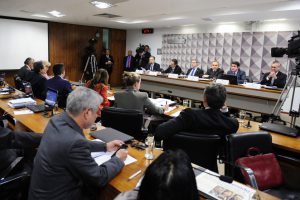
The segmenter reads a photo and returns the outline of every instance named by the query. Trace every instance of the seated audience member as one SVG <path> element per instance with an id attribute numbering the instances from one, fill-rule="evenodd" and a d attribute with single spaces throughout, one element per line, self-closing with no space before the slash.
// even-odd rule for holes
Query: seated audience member
<path id="1" fill-rule="evenodd" d="M 232 75 L 237 76 L 237 80 L 238 84 L 243 84 L 245 82 L 246 78 L 246 73 L 242 70 L 240 68 L 240 63 L 237 61 L 235 61 L 231 63 L 231 67 L 229 71 L 228 70 L 227 75 Z"/>
<path id="2" fill-rule="evenodd" d="M 32 70 L 33 70 L 34 60 L 33 58 L 28 57 L 24 62 L 25 65 L 18 70 L 18 76 L 24 81 L 25 81 L 29 82 L 31 79 L 33 75 Z"/>
<path id="3" fill-rule="evenodd" d="M 270 86 L 275 86 L 279 88 L 284 88 L 286 81 L 287 75 L 281 72 L 280 69 L 281 65 L 278 61 L 274 61 L 271 66 L 271 71 L 267 73 L 265 73 L 260 84 Z"/>
<path id="4" fill-rule="evenodd" d="M 164 71 L 162 72 L 165 73 L 178 74 L 179 76 L 182 72 L 182 70 L 180 66 L 178 66 L 178 62 L 177 59 L 172 59 L 169 67 Z"/>
<path id="5" fill-rule="evenodd" d="M 132 54 L 132 50 L 128 50 L 128 52 L 127 56 L 124 57 L 123 62 L 123 67 L 124 71 L 135 71 L 135 63 L 134 58 Z"/>
<path id="6" fill-rule="evenodd" d="M 196 59 L 192 59 L 191 66 L 190 70 L 189 68 L 186 75 L 189 76 L 193 76 L 202 77 L 204 73 L 203 70 L 198 67 L 198 63 Z"/>
<path id="7" fill-rule="evenodd" d="M 23 157 L 22 161 L 23 165 L 22 169 L 20 169 L 21 171 L 25 170 L 30 173 L 32 169 L 34 156 L 36 151 L 36 148 L 39 146 L 41 138 L 42 138 L 42 134 L 33 133 L 29 132 L 15 132 L 7 128 L 2 128 L 4 127 L 0 126 L 0 174 L 2 174 L 10 165 L 15 159 L 19 157 Z"/>
<path id="8" fill-rule="evenodd" d="M 72 93 L 72 87 L 69 81 L 68 81 L 64 79 L 65 73 L 65 69 L 63 64 L 55 64 L 53 67 L 53 71 L 54 77 L 48 80 L 47 83 L 47 87 L 51 88 L 58 91 L 58 106 L 62 108 L 65 108 L 66 106 L 66 101 L 68 96 L 71 91 Z"/>
<path id="9" fill-rule="evenodd" d="M 88 129 L 95 121 L 99 107 L 98 105 L 102 103 L 102 98 L 97 92 L 85 87 L 77 87 L 68 97 L 66 111 L 51 118 L 46 128 L 34 162 L 34 168 L 32 173 L 31 182 L 29 193 L 29 200 L 38 199 L 62 199 L 66 200 L 95 199 L 99 192 L 99 188 L 104 186 L 121 171 L 124 165 L 124 161 L 127 156 L 127 150 L 123 149 L 117 151 L 116 156 L 99 166 L 91 156 L 91 152 L 107 151 L 111 152 L 117 150 L 123 142 L 119 140 L 115 140 L 105 144 L 100 142 L 87 140 L 82 129 Z"/>
<path id="10" fill-rule="evenodd" d="M 213 84 L 206 87 L 204 91 L 204 98 L 203 102 L 205 109 L 193 109 L 189 108 L 182 111 L 179 116 L 168 121 L 160 125 L 156 130 L 155 139 L 156 141 L 163 140 L 172 136 L 181 131 L 194 131 L 198 132 L 202 134 L 217 134 L 223 137 L 228 134 L 236 133 L 237 129 L 238 131 L 239 124 L 237 120 L 229 117 L 220 110 L 225 105 L 226 97 L 226 90 L 224 86 L 220 84 Z"/>
<path id="11" fill-rule="evenodd" d="M 160 66 L 159 64 L 155 62 L 155 58 L 154 56 L 150 56 L 149 60 L 149 64 L 145 66 L 146 71 L 147 70 L 154 71 L 161 71 Z"/>
<path id="12" fill-rule="evenodd" d="M 124 84 L 126 88 L 124 91 L 118 92 L 115 95 L 115 106 L 120 108 L 129 109 L 133 109 L 142 111 L 144 113 L 146 108 L 150 114 L 163 114 L 164 112 L 168 107 L 166 106 L 162 108 L 157 106 L 153 103 L 151 101 L 148 96 L 149 95 L 145 92 L 141 92 L 139 91 L 141 83 L 141 76 L 134 72 L 126 72 L 123 74 L 123 78 Z"/>
<path id="13" fill-rule="evenodd" d="M 173 151 L 168 150 L 160 155 L 157 159 L 152 162 L 146 170 L 143 178 L 139 187 L 124 193 L 119 194 L 114 200 L 184 200 L 198 200 L 199 196 L 195 179 L 195 175 L 192 168 L 190 160 L 186 153 L 181 150 Z"/>
<path id="14" fill-rule="evenodd" d="M 34 71 L 33 75 L 30 81 L 32 88 L 34 96 L 39 99 L 44 100 L 46 96 L 46 84 L 47 80 L 42 74 L 46 73 L 45 72 L 45 69 L 43 64 L 42 61 L 37 61 L 39 62 L 35 62 L 34 65 L 33 71 Z"/>
<path id="15" fill-rule="evenodd" d="M 103 99 L 103 102 L 102 102 L 99 107 L 101 111 L 103 107 L 109 107 L 110 105 L 110 103 L 107 97 L 108 85 L 108 72 L 104 69 L 98 69 L 100 70 L 96 72 L 93 79 L 89 81 L 86 83 L 86 87 L 90 88 L 94 90 L 100 94 Z"/>
<path id="16" fill-rule="evenodd" d="M 217 61 L 213 61 L 211 65 L 211 68 L 207 70 L 206 75 L 209 75 L 209 78 L 217 79 L 222 78 L 220 77 L 224 74 L 224 70 L 220 68 L 219 67 L 219 62 Z"/>
<path id="17" fill-rule="evenodd" d="M 42 74 L 47 80 L 50 79 L 50 78 L 47 73 L 51 65 L 52 64 L 48 61 L 42 61 L 45 69 L 44 72 L 46 73 Z"/>

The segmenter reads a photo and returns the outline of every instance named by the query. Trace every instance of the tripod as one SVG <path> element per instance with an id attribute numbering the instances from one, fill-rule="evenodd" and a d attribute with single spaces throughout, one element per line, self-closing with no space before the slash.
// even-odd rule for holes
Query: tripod
<path id="1" fill-rule="evenodd" d="M 91 54 L 87 59 L 83 73 L 80 80 L 82 83 L 83 79 L 83 78 L 85 74 L 90 75 L 89 73 L 91 73 L 92 77 L 90 78 L 93 78 L 95 73 L 97 69 L 97 67 L 96 69 L 97 63 L 95 55 Z M 88 69 L 88 66 L 90 66 L 90 69 Z"/>

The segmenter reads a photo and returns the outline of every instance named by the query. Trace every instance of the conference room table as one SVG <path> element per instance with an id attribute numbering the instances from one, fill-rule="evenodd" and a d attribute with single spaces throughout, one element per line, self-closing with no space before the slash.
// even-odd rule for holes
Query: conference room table
<path id="1" fill-rule="evenodd" d="M 141 86 L 141 90 L 149 91 L 153 94 L 158 93 L 168 95 L 175 96 L 192 100 L 203 101 L 203 92 L 206 86 L 208 86 L 213 80 L 205 80 L 195 81 L 189 80 L 182 78 L 170 78 L 163 76 L 157 76 L 141 74 L 142 81 Z M 271 89 L 267 89 L 263 88 L 259 89 L 249 88 L 242 85 L 226 85 L 227 95 L 227 106 L 260 113 L 271 113 L 275 105 L 281 94 L 281 90 Z"/>
<path id="2" fill-rule="evenodd" d="M 100 200 L 106 200 L 113 199 L 117 194 L 133 189 L 136 185 L 141 177 L 143 173 L 130 180 L 127 179 L 133 174 L 139 170 L 145 171 L 146 167 L 154 161 L 150 160 L 146 160 L 144 156 L 146 150 L 140 150 L 133 148 L 130 145 L 128 149 L 129 154 L 137 160 L 137 161 L 129 165 L 125 166 L 117 176 L 113 179 L 112 179 L 108 185 L 101 189 L 100 194 Z M 43 133 L 46 126 L 50 119 L 51 118 L 45 117 L 42 113 L 38 113 L 23 115 L 15 115 L 14 112 L 17 109 L 10 108 L 7 104 L 9 100 L 0 99 L 0 109 L 7 115 L 11 116 L 16 120 L 16 124 L 22 125 L 27 131 L 31 131 L 39 133 Z M 259 192 L 261 199 L 270 200 L 277 200 L 278 198 L 274 197 L 263 192 Z M 94 139 L 89 134 L 90 130 L 84 130 L 85 137 L 90 140 Z M 157 158 L 162 152 L 160 149 L 154 149 L 154 156 Z M 43 103 L 43 101 L 37 99 L 37 104 Z M 98 130 L 105 128 L 106 127 L 98 126 Z M 170 114 L 177 111 L 175 109 L 168 114 Z M 184 107 L 179 107 L 176 109 L 184 109 Z M 200 196 L 199 199 L 205 199 L 204 197 Z M 62 112 L 61 108 L 59 111 Z"/>

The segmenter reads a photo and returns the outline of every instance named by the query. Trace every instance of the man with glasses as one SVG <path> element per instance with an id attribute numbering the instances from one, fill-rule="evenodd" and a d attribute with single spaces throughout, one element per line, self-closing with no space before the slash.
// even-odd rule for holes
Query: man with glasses
<path id="1" fill-rule="evenodd" d="M 189 68 L 186 75 L 189 76 L 193 76 L 202 77 L 204 73 L 204 71 L 198 67 L 198 63 L 199 64 L 196 59 L 192 59 L 191 66 L 190 70 Z"/>

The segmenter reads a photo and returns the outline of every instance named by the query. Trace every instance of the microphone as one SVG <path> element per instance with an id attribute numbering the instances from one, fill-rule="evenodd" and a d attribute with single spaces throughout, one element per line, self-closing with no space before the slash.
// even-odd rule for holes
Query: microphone
<path id="1" fill-rule="evenodd" d="M 248 124 L 243 127 L 250 129 L 249 128 L 253 127 L 252 126 L 250 123 L 250 119 L 251 120 L 253 116 L 252 113 L 246 112 L 246 115 L 249 115 L 249 119 L 247 123 Z"/>
<path id="2" fill-rule="evenodd" d="M 233 178 L 228 176 L 222 175 L 216 175 L 208 172 L 204 170 L 197 166 L 193 166 L 194 169 L 198 170 L 207 174 L 218 178 L 222 181 L 227 183 L 231 183 L 233 182 Z"/>

